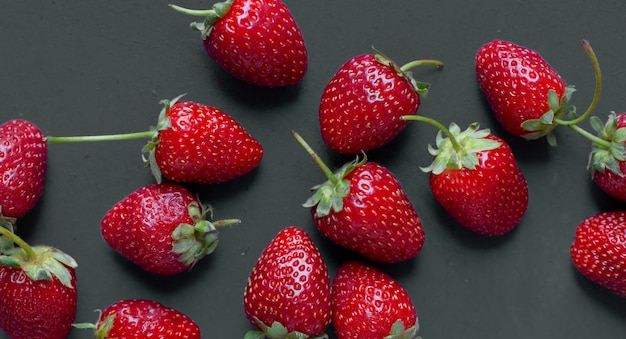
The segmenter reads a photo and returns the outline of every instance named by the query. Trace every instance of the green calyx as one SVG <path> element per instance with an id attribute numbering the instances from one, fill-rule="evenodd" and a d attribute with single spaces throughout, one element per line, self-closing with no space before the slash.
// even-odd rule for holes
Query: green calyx
<path id="1" fill-rule="evenodd" d="M 201 259 L 215 250 L 219 242 L 217 226 L 237 224 L 241 222 L 239 219 L 228 219 L 211 222 L 205 219 L 207 213 L 210 212 L 212 218 L 212 209 L 208 206 L 200 206 L 198 203 L 194 202 L 188 206 L 189 216 L 194 220 L 194 224 L 181 224 L 175 228 L 172 233 L 173 243 L 173 252 L 180 255 L 178 260 L 191 268 Z"/>
<path id="2" fill-rule="evenodd" d="M 95 338 L 100 339 L 104 339 L 108 338 L 108 334 L 112 329 L 114 325 L 116 314 L 112 313 L 107 316 L 101 320 L 99 319 L 96 324 L 92 323 L 78 323 L 72 324 L 72 327 L 80 329 L 93 329 L 95 336 Z M 101 314 L 103 313 L 99 310 L 97 310 Z"/>
<path id="3" fill-rule="evenodd" d="M 43 280 L 50 281 L 55 277 L 64 285 L 68 287 L 73 288 L 71 281 L 72 277 L 70 270 L 77 267 L 76 261 L 69 255 L 49 246 L 30 246 L 19 237 L 4 227 L 0 227 L 1 240 L 2 251 L 0 255 L 0 266 L 3 266 L 22 269 L 31 280 L 36 281 Z"/>
<path id="4" fill-rule="evenodd" d="M 200 32 L 203 40 L 209 35 L 215 22 L 226 15 L 226 13 L 230 10 L 233 0 L 225 0 L 227 1 L 220 2 L 213 5 L 212 9 L 208 10 L 194 10 L 185 8 L 175 5 L 168 5 L 173 9 L 181 13 L 190 15 L 195 16 L 202 16 L 206 19 L 202 22 L 192 22 L 190 25 L 191 28 Z"/>
<path id="5" fill-rule="evenodd" d="M 616 114 L 612 112 L 608 117 L 607 121 L 604 125 L 598 117 L 590 117 L 590 124 L 597 134 L 597 138 L 593 140 L 593 148 L 590 157 L 588 166 L 592 174 L 596 171 L 603 173 L 608 170 L 620 176 L 624 175 L 620 168 L 619 161 L 626 161 L 626 151 L 625 147 L 626 137 L 626 128 L 618 128 L 618 124 Z"/>
<path id="6" fill-rule="evenodd" d="M 376 60 L 380 63 L 394 69 L 398 75 L 406 79 L 411 82 L 416 92 L 422 97 L 426 97 L 427 94 L 430 87 L 430 84 L 422 82 L 415 80 L 412 74 L 409 70 L 415 67 L 422 65 L 432 65 L 440 68 L 444 66 L 443 62 L 436 60 L 428 59 L 416 60 L 408 63 L 400 67 L 395 62 L 385 55 L 373 47 L 372 46 Z"/>
<path id="7" fill-rule="evenodd" d="M 554 128 L 559 125 L 556 121 L 564 116 L 575 117 L 575 107 L 568 105 L 572 95 L 575 91 L 575 87 L 569 86 L 565 89 L 563 96 L 559 98 L 555 91 L 551 89 L 548 93 L 548 104 L 550 109 L 546 112 L 538 119 L 530 119 L 523 122 L 521 127 L 530 132 L 521 136 L 525 138 L 525 139 L 532 140 L 546 137 L 550 145 L 556 146 L 556 139 L 553 133 Z"/>
<path id="8" fill-rule="evenodd" d="M 382 339 L 420 339 L 417 335 L 418 329 L 418 325 L 413 326 L 406 329 L 403 321 L 399 319 L 392 325 L 391 333 L 387 336 Z"/>
<path id="9" fill-rule="evenodd" d="M 260 330 L 250 331 L 245 334 L 244 339 L 329 339 L 328 335 L 324 334 L 318 335 L 319 336 L 310 337 L 303 333 L 296 331 L 289 332 L 287 328 L 280 323 L 275 321 L 269 326 L 265 324 L 256 317 L 254 319 L 256 323 Z"/>

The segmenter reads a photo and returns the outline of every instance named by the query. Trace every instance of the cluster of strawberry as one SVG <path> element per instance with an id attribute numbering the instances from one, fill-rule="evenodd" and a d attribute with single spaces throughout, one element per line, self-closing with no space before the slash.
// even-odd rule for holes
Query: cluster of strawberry
<path id="1" fill-rule="evenodd" d="M 410 121 L 422 121 L 439 128 L 434 147 L 429 145 L 433 163 L 421 169 L 429 174 L 432 195 L 460 225 L 483 236 L 500 236 L 518 226 L 528 207 L 528 185 L 507 142 L 475 123 L 464 129 L 452 122 L 448 127 L 433 119 L 416 114 L 429 85 L 415 80 L 409 70 L 420 65 L 444 66 L 440 60 L 418 60 L 399 66 L 377 50 L 348 60 L 332 77 L 322 93 L 319 110 L 320 132 L 327 147 L 339 153 L 357 156 L 333 173 L 296 131 L 292 133 L 329 179 L 313 188 L 314 193 L 302 206 L 309 208 L 314 225 L 320 233 L 364 258 L 343 263 L 331 283 L 324 259 L 307 233 L 296 225 L 282 229 L 264 249 L 251 272 L 243 297 L 245 314 L 256 329 L 247 333 L 245 338 L 327 338 L 325 332 L 331 321 L 338 338 L 415 338 L 419 327 L 416 310 L 408 293 L 398 282 L 366 261 L 394 263 L 416 257 L 422 249 L 425 237 L 420 217 L 395 176 L 383 165 L 368 161 L 365 153 L 391 142 Z M 44 191 L 48 143 L 146 138 L 145 159 L 157 182 L 137 189 L 113 206 L 101 220 L 101 236 L 113 249 L 149 273 L 171 276 L 192 268 L 197 261 L 216 250 L 219 226 L 241 222 L 236 219 L 209 221 L 212 210 L 182 184 L 217 184 L 243 176 L 255 169 L 263 157 L 263 147 L 236 120 L 215 107 L 177 99 L 163 101 L 164 107 L 155 127 L 143 132 L 116 135 L 63 137 L 45 136 L 31 121 L 9 120 L 0 126 L 0 327 L 12 338 L 66 338 L 72 327 L 93 329 L 98 338 L 201 338 L 198 324 L 181 312 L 150 300 L 121 300 L 105 309 L 95 324 L 73 324 L 76 311 L 76 261 L 60 250 L 47 246 L 30 246 L 18 236 L 15 224 L 37 204 Z M 477 80 L 495 116 L 508 133 L 529 139 L 545 138 L 555 146 L 554 128 L 566 125 L 594 142 L 589 167 L 597 184 L 610 195 L 626 202 L 626 128 L 626 114 L 610 114 L 606 124 L 590 117 L 597 136 L 578 127 L 594 110 L 600 92 L 601 76 L 597 60 L 587 41 L 582 42 L 594 66 L 597 81 L 594 100 L 581 116 L 568 104 L 573 90 L 537 52 L 510 42 L 495 40 L 479 48 L 475 61 Z M 191 10 L 172 5 L 173 10 L 207 18 L 191 27 L 200 31 L 208 55 L 240 81 L 264 87 L 283 87 L 298 83 L 307 72 L 307 51 L 300 31 L 290 12 L 280 0 L 228 0 L 208 10 Z M 583 275 L 621 296 L 626 296 L 626 211 L 595 214 L 579 224 L 571 250 L 572 262 Z"/>

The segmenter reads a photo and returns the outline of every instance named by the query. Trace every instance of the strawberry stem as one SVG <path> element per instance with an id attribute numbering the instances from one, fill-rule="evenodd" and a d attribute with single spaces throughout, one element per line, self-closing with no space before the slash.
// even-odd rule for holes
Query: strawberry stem
<path id="1" fill-rule="evenodd" d="M 215 10 L 214 9 L 200 10 L 195 10 L 182 7 L 172 4 L 167 5 L 174 10 L 181 13 L 190 15 L 195 16 L 204 16 L 215 15 L 217 14 Z"/>
<path id="2" fill-rule="evenodd" d="M 296 132 L 292 130 L 292 134 L 295 138 L 305 149 L 317 164 L 322 170 L 329 180 L 333 185 L 338 185 L 338 180 L 334 174 L 329 168 L 319 157 L 316 153 L 300 135 Z"/>
<path id="3" fill-rule="evenodd" d="M 29 262 L 30 261 L 34 261 L 38 258 L 34 250 L 22 239 L 14 233 L 3 227 L 0 227 L 0 234 L 7 237 L 11 240 L 17 245 L 24 250 L 27 256 Z"/>
<path id="4" fill-rule="evenodd" d="M 408 63 L 400 67 L 401 72 L 405 72 L 412 68 L 423 65 L 432 65 L 438 67 L 443 67 L 444 63 L 440 61 L 431 59 L 424 59 L 420 60 L 416 60 Z"/>
<path id="5" fill-rule="evenodd" d="M 459 152 L 461 151 L 461 147 L 456 139 L 449 129 L 437 121 L 433 119 L 422 116 L 416 115 L 406 115 L 401 117 L 402 120 L 416 121 L 420 121 L 428 123 L 436 127 L 444 133 L 450 140 L 453 146 L 455 151 Z"/>
<path id="6" fill-rule="evenodd" d="M 59 137 L 49 136 L 44 139 L 50 143 L 58 143 L 81 142 L 111 141 L 136 139 L 149 138 L 153 137 L 155 132 L 154 130 L 149 130 L 151 131 L 129 133 L 117 134 L 104 135 L 90 136 L 81 136 Z"/>
<path id="7" fill-rule="evenodd" d="M 596 136 L 580 127 L 577 125 L 569 125 L 569 127 L 577 132 L 589 140 L 598 145 L 605 146 L 603 147 L 610 148 L 612 143 L 608 141 Z"/>

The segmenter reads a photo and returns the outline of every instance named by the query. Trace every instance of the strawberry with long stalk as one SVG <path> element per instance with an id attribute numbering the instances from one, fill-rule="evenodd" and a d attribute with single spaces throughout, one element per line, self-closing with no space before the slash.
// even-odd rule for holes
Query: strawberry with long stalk
<path id="1" fill-rule="evenodd" d="M 4 227 L 6 223 L 2 222 L 0 226 L 0 238 L 2 242 L 2 252 L 0 256 L 0 320 L 0 328 L 12 339 L 63 339 L 67 337 L 76 314 L 77 295 L 75 270 L 77 263 L 72 257 L 55 248 L 47 246 L 31 246 L 18 236 Z"/>
<path id="2" fill-rule="evenodd" d="M 187 183 L 214 184 L 225 182 L 247 174 L 257 167 L 263 156 L 263 149 L 260 143 L 255 139 L 233 118 L 217 108 L 188 101 L 179 101 L 180 96 L 172 100 L 162 100 L 164 107 L 161 112 L 156 126 L 147 131 L 133 133 L 93 136 L 56 137 L 48 136 L 45 140 L 50 143 L 102 141 L 137 139 L 150 139 L 142 151 L 147 155 L 144 159 L 159 184 L 163 178 L 171 181 Z"/>
<path id="3" fill-rule="evenodd" d="M 447 128 L 433 119 L 421 116 L 403 116 L 403 119 L 421 121 L 434 125 L 439 129 L 436 139 L 436 147 L 429 146 L 429 151 L 434 158 L 430 165 L 420 169 L 430 174 L 430 188 L 435 198 L 456 221 L 466 228 L 481 235 L 494 236 L 505 234 L 515 227 L 521 220 L 527 209 L 528 203 L 528 186 L 525 177 L 517 164 L 510 146 L 503 140 L 495 136 L 487 129 L 479 129 L 478 123 L 471 124 L 464 132 L 454 122 Z"/>

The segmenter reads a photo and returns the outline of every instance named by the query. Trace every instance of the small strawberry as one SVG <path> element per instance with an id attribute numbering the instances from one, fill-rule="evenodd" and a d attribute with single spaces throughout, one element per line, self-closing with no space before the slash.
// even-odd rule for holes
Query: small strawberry
<path id="1" fill-rule="evenodd" d="M 371 260 L 382 262 L 398 262 L 414 257 L 421 251 L 425 238 L 421 220 L 396 177 L 382 165 L 367 161 L 366 156 L 361 160 L 357 157 L 354 161 L 346 164 L 334 174 L 297 133 L 293 132 L 295 137 L 309 153 L 324 172 L 329 180 L 323 184 L 313 187 L 315 194 L 302 205 L 311 209 L 311 214 L 317 229 L 325 236 L 334 242 L 355 252 Z"/>
<path id="2" fill-rule="evenodd" d="M 239 222 L 239 220 L 224 220 L 213 222 L 204 219 L 209 209 L 200 203 L 198 197 L 182 186 L 170 183 L 153 184 L 139 188 L 117 203 L 106 213 L 101 222 L 101 232 L 104 239 L 113 249 L 148 272 L 164 275 L 173 275 L 192 268 L 196 262 L 214 251 L 218 243 L 217 226 Z"/>
<path id="3" fill-rule="evenodd" d="M 592 174 L 592 178 L 603 191 L 615 198 L 626 201 L 626 113 L 617 114 L 613 113 L 608 116 L 607 123 L 603 125 L 599 118 L 593 116 L 590 120 L 591 125 L 597 133 L 597 137 L 590 138 L 593 142 L 593 147 L 590 158 L 589 167 Z"/>
<path id="4" fill-rule="evenodd" d="M 427 83 L 416 82 L 408 70 L 413 67 L 426 64 L 442 67 L 444 63 L 434 60 L 418 60 L 400 67 L 387 57 L 375 50 L 375 54 L 360 55 L 349 60 L 343 64 L 327 84 L 323 92 L 319 109 L 319 121 L 323 140 L 334 151 L 346 154 L 354 154 L 371 150 L 385 145 L 397 136 L 405 127 L 407 123 L 399 118 L 404 115 L 416 114 L 420 105 L 420 96 L 425 96 L 429 87 Z"/>
<path id="5" fill-rule="evenodd" d="M 432 164 L 422 170 L 430 173 L 430 187 L 435 198 L 458 223 L 471 231 L 488 236 L 502 235 L 515 227 L 521 220 L 527 209 L 528 203 L 528 187 L 526 179 L 517 164 L 510 146 L 503 140 L 493 135 L 486 129 L 480 130 L 477 123 L 470 125 L 465 131 L 461 131 L 458 125 L 452 123 L 448 129 L 432 119 L 419 116 L 406 116 L 406 120 L 419 120 L 436 125 L 440 130 L 436 138 L 436 148 L 429 146 L 429 151 L 434 157 Z M 442 137 L 443 132 L 448 137 Z"/>
<path id="6" fill-rule="evenodd" d="M 77 267 L 75 260 L 68 255 L 54 248 L 47 246 L 30 246 L 15 234 L 0 225 L 0 230 L 3 246 L 0 263 L 0 327 L 11 339 L 65 339 L 69 333 L 76 314 L 77 297 L 75 268 Z"/>
<path id="7" fill-rule="evenodd" d="M 40 199 L 44 190 L 47 161 L 47 144 L 40 129 L 31 122 L 25 120 L 17 119 L 8 121 L 0 125 L 0 217 L 15 219 L 20 218 L 33 208 Z"/>
<path id="8" fill-rule="evenodd" d="M 107 307 L 100 315 L 96 324 L 83 323 L 73 325 L 77 328 L 86 329 L 94 329 L 95 337 L 99 339 L 114 338 L 148 338 L 171 339 L 201 339 L 201 332 L 199 326 L 188 316 L 175 309 L 163 305 L 155 301 L 142 299 L 126 299 L 114 303 Z"/>
<path id="9" fill-rule="evenodd" d="M 246 334 L 245 339 L 262 338 L 299 338 L 322 337 L 331 320 L 332 299 L 330 281 L 327 267 L 319 251 L 305 231 L 295 226 L 291 226 L 281 230 L 272 240 L 263 251 L 251 272 L 244 294 L 244 306 L 246 317 L 261 331 L 251 331 Z"/>
<path id="10" fill-rule="evenodd" d="M 237 79 L 255 85 L 272 88 L 292 85 L 298 83 L 304 76 L 308 67 L 307 50 L 299 27 L 286 5 L 281 0 L 228 0 L 215 4 L 211 10 L 191 10 L 170 4 L 173 9 L 186 14 L 206 17 L 205 22 L 190 24 L 193 29 L 200 31 L 206 52 L 213 60 Z"/>
<path id="11" fill-rule="evenodd" d="M 616 211 L 614 212 L 606 212 L 594 215 L 583 220 L 577 227 L 574 240 L 570 248 L 571 258 L 574 265 L 580 273 L 592 281 L 620 296 L 626 297 L 626 211 Z"/>
<path id="12" fill-rule="evenodd" d="M 251 172 L 260 162 L 263 156 L 263 149 L 259 142 L 255 139 L 233 118 L 217 108 L 187 101 L 178 101 L 181 96 L 171 100 L 163 100 L 164 107 L 160 114 L 157 126 L 148 131 L 131 133 L 96 136 L 46 137 L 47 142 L 75 142 L 121 140 L 143 138 L 149 138 L 150 142 L 143 148 L 143 152 L 148 154 L 146 161 L 159 184 L 163 178 L 182 183 L 215 184 L 231 180 Z"/>
<path id="13" fill-rule="evenodd" d="M 348 261 L 340 266 L 333 280 L 332 286 L 333 294 L 333 323 L 338 339 L 387 338 L 408 339 L 415 338 L 419 327 L 415 308 L 409 294 L 397 281 L 387 274 L 367 264 L 357 261 Z"/>

